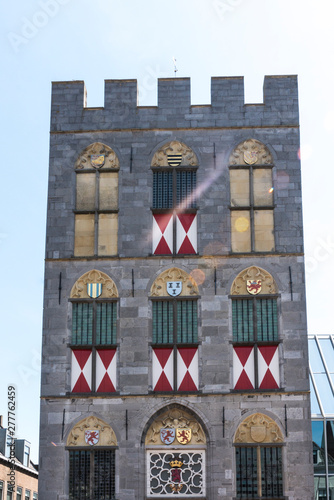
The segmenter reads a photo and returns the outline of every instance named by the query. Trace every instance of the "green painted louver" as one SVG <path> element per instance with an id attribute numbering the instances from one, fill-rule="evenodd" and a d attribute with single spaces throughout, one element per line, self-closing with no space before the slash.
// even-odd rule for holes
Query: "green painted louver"
<path id="1" fill-rule="evenodd" d="M 257 305 L 257 337 L 258 341 L 271 341 L 278 340 L 277 308 L 277 303 L 275 299 L 257 299 L 256 303 Z"/>
<path id="2" fill-rule="evenodd" d="M 198 341 L 197 314 L 197 301 L 186 300 L 177 301 L 177 343 L 193 343 Z"/>
<path id="3" fill-rule="evenodd" d="M 93 304 L 89 303 L 74 303 L 72 306 L 72 344 L 83 345 L 88 345 L 92 344 L 93 328 Z"/>
<path id="4" fill-rule="evenodd" d="M 116 344 L 116 322 L 117 304 L 113 302 L 109 303 L 96 303 L 96 344 L 99 345 Z"/>
<path id="5" fill-rule="evenodd" d="M 158 301 L 153 303 L 153 343 L 173 343 L 173 303 L 170 301 Z"/>
<path id="6" fill-rule="evenodd" d="M 253 312 L 253 300 L 241 299 L 239 300 L 232 300 L 232 313 L 233 335 L 233 340 L 237 342 L 243 342 L 254 341 L 254 335 Z"/>

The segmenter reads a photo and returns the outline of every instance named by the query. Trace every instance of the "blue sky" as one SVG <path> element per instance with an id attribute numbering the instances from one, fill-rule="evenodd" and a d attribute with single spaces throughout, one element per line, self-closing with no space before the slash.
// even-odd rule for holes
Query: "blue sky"
<path id="1" fill-rule="evenodd" d="M 334 299 L 332 280 L 334 273 L 333 196 L 333 164 L 331 147 L 334 134 L 334 110 L 333 97 L 334 71 L 332 62 L 334 45 L 331 2 L 326 0 L 171 0 L 164 2 L 157 0 L 125 0 L 118 2 L 111 0 L 17 0 L 7 4 L 1 18 L 2 69 L 0 78 L 1 132 L 3 154 L 0 190 L 0 244 L 2 284 L 0 288 L 1 322 L 0 411 L 7 426 L 6 392 L 8 383 L 17 385 L 17 412 L 18 436 L 32 441 L 33 458 L 37 461 L 40 375 L 39 361 L 42 330 L 42 301 L 48 161 L 51 80 L 85 80 L 88 93 L 88 106 L 103 106 L 104 80 L 136 78 L 138 82 L 140 105 L 156 105 L 156 78 L 174 76 L 172 56 L 177 59 L 178 77 L 191 77 L 192 104 L 210 103 L 210 76 L 245 76 L 245 102 L 262 102 L 263 75 L 298 74 L 299 80 L 304 217 L 304 231 L 307 275 L 308 323 L 310 333 L 328 333 L 333 331 L 331 310 Z"/>

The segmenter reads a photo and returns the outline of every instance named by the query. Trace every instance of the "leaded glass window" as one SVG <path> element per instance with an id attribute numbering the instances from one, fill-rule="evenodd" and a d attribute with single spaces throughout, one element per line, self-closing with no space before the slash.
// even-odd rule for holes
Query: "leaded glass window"
<path id="1" fill-rule="evenodd" d="M 70 500 L 115 500 L 115 450 L 69 450 L 70 463 L 69 478 L 69 496 Z"/>

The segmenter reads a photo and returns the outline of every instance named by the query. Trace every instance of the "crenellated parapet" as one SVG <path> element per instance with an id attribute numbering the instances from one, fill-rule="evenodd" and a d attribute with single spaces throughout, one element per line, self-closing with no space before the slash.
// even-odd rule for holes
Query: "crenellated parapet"
<path id="1" fill-rule="evenodd" d="M 244 100 L 244 77 L 215 77 L 211 79 L 211 105 L 191 105 L 190 78 L 164 78 L 158 80 L 158 106 L 138 106 L 138 89 L 136 80 L 106 80 L 104 107 L 98 108 L 88 108 L 84 81 L 60 82 L 53 82 L 52 90 L 51 132 L 97 130 L 141 129 L 156 128 L 164 129 L 173 128 L 186 128 L 253 127 L 282 126 L 298 126 L 298 97 L 297 76 L 266 76 L 264 80 L 263 95 L 263 104 L 246 104 Z"/>

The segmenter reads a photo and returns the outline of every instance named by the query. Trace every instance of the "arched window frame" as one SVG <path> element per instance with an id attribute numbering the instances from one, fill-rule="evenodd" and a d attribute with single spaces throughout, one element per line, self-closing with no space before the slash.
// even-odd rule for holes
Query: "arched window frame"
<path id="1" fill-rule="evenodd" d="M 116 285 L 108 275 L 95 269 L 84 274 L 75 284 L 72 289 L 69 301 L 72 305 L 72 325 L 71 340 L 68 345 L 71 350 L 72 365 L 71 374 L 71 393 L 115 393 L 117 386 L 117 353 L 118 345 L 117 341 L 118 293 Z"/>
<path id="2" fill-rule="evenodd" d="M 76 180 L 75 227 L 74 257 L 100 256 L 115 256 L 118 252 L 118 183 L 119 161 L 115 152 L 110 147 L 98 142 L 87 147 L 80 155 L 75 165 Z"/>
<path id="3" fill-rule="evenodd" d="M 150 296 L 152 307 L 152 342 L 150 343 L 152 351 L 152 392 L 199 392 L 199 357 L 198 318 L 198 301 L 199 297 L 197 283 L 184 271 L 177 268 L 172 268 L 161 273 L 152 285 Z M 177 289 L 178 285 L 183 290 L 177 295 L 173 296 L 173 292 L 167 293 L 172 283 Z"/>
<path id="4" fill-rule="evenodd" d="M 268 148 L 262 143 L 252 138 L 239 144 L 231 153 L 229 161 L 230 183 L 231 242 L 231 249 L 233 253 L 263 252 L 275 252 L 274 209 L 274 194 L 272 170 L 274 166 L 272 156 Z"/>
<path id="5" fill-rule="evenodd" d="M 261 413 L 254 413 L 246 418 L 239 426 L 235 434 L 233 446 L 235 447 L 235 458 L 236 498 L 250 499 L 254 498 L 261 499 L 284 499 L 283 464 L 283 457 L 284 439 L 281 430 L 276 422 L 268 416 Z"/>
<path id="6" fill-rule="evenodd" d="M 197 203 L 197 179 L 198 159 L 189 147 L 178 141 L 171 141 L 158 150 L 153 157 L 151 164 L 153 179 L 152 216 L 153 214 L 152 255 L 174 255 L 197 254 L 197 214 L 198 210 Z"/>
<path id="7" fill-rule="evenodd" d="M 151 419 L 144 437 L 146 456 L 147 485 L 146 498 L 168 498 L 172 495 L 179 495 L 185 498 L 206 498 L 206 477 L 207 467 L 206 462 L 207 438 L 203 427 L 198 417 L 189 410 L 179 405 L 172 405 L 168 408 L 163 409 Z"/>
<path id="8" fill-rule="evenodd" d="M 69 500 L 85 500 L 88 498 L 97 498 L 100 500 L 110 500 L 115 498 L 116 490 L 116 451 L 118 447 L 117 439 L 114 431 L 111 426 L 96 416 L 89 416 L 73 426 L 67 438 L 66 447 L 69 457 L 69 481 L 68 485 L 69 491 Z"/>
<path id="9" fill-rule="evenodd" d="M 277 286 L 272 276 L 265 270 L 255 266 L 251 266 L 240 273 L 233 282 L 230 295 L 232 312 L 233 377 L 233 391 L 274 390 L 279 390 L 281 386 L 279 350 L 280 342 L 278 304 L 279 296 Z"/>

